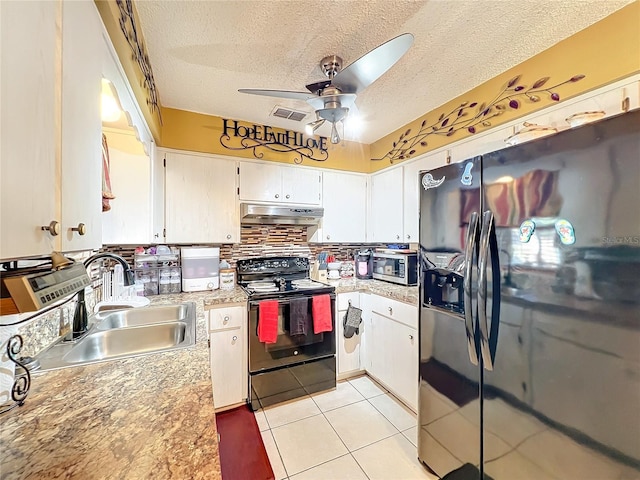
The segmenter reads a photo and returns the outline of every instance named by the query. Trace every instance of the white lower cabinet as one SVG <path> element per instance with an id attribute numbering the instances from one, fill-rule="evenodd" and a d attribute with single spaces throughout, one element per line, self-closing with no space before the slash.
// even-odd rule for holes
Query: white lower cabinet
<path id="1" fill-rule="evenodd" d="M 349 338 L 345 338 L 343 324 L 344 320 L 349 304 L 356 308 L 360 308 L 360 292 L 339 294 L 337 298 L 337 313 L 336 317 L 337 331 L 337 339 L 336 343 L 337 357 L 337 369 L 339 378 L 345 378 L 360 372 L 363 368 L 361 362 L 361 342 L 364 331 L 362 323 L 358 333 Z"/>
<path id="2" fill-rule="evenodd" d="M 245 402 L 248 394 L 248 374 L 247 333 L 246 329 L 247 317 L 246 306 L 239 306 L 214 308 L 206 312 L 209 332 L 210 350 L 210 362 L 214 402 L 215 408 L 219 409 Z"/>
<path id="3" fill-rule="evenodd" d="M 370 312 L 368 316 L 368 326 L 366 340 L 367 372 L 413 409 L 417 411 L 418 383 L 418 356 L 417 307 L 376 295 L 371 295 L 369 300 Z"/>

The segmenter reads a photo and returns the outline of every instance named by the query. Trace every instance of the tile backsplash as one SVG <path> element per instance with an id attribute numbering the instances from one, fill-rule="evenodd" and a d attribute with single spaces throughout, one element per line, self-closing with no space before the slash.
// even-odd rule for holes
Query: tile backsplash
<path id="1" fill-rule="evenodd" d="M 364 247 L 369 247 L 373 248 L 383 246 L 383 244 L 331 244 L 327 243 L 323 244 L 307 243 L 307 227 L 302 227 L 279 225 L 242 225 L 241 230 L 241 239 L 239 244 L 220 244 L 220 252 L 221 260 L 227 260 L 233 268 L 237 259 L 271 256 L 301 256 L 313 259 L 321 251 L 335 256 L 337 261 L 344 261 L 353 259 L 353 254 L 358 250 Z M 119 254 L 133 264 L 133 253 L 136 246 L 105 245 L 103 249 Z M 149 245 L 141 245 L 147 249 Z"/>

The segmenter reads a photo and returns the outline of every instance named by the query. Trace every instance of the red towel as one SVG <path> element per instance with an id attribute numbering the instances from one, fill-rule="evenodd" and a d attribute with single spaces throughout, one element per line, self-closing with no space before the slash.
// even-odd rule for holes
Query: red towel
<path id="1" fill-rule="evenodd" d="M 259 303 L 258 337 L 260 342 L 267 343 L 276 343 L 278 332 L 278 318 L 279 302 L 276 300 L 266 300 Z"/>
<path id="2" fill-rule="evenodd" d="M 330 296 L 328 295 L 318 295 L 312 297 L 312 313 L 314 328 L 314 333 L 318 334 L 322 332 L 329 332 L 333 330 L 332 322 L 331 305 Z"/>

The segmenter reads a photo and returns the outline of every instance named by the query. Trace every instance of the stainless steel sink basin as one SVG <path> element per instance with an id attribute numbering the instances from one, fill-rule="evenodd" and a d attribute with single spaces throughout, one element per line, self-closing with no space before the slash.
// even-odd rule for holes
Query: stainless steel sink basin
<path id="1" fill-rule="evenodd" d="M 96 328 L 100 330 L 107 330 L 128 327 L 140 326 L 164 322 L 184 321 L 188 314 L 188 309 L 186 304 L 179 304 L 177 305 L 171 305 L 143 308 L 137 308 L 105 312 L 101 312 L 95 315 Z"/>
<path id="2" fill-rule="evenodd" d="M 124 358 L 188 347 L 195 344 L 196 316 L 195 302 L 183 303 L 184 304 L 129 309 L 99 313 L 90 319 L 93 323 L 86 336 L 75 342 L 61 341 L 38 355 L 42 371 Z"/>

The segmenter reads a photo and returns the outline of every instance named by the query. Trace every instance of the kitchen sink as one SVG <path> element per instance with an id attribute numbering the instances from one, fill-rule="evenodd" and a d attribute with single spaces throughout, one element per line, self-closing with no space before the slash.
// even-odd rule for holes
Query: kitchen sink
<path id="1" fill-rule="evenodd" d="M 62 368 L 131 357 L 188 347 L 195 344 L 196 316 L 195 302 L 187 302 L 182 304 L 137 308 L 100 312 L 89 319 L 93 323 L 85 336 L 76 341 L 60 341 L 38 355 L 41 366 L 40 371 Z"/>
<path id="2" fill-rule="evenodd" d="M 179 304 L 177 305 L 170 305 L 147 308 L 135 308 L 119 310 L 107 312 L 100 312 L 94 316 L 97 330 L 106 330 L 147 325 L 165 322 L 174 322 L 178 321 L 182 322 L 187 318 L 188 312 L 187 304 Z"/>

